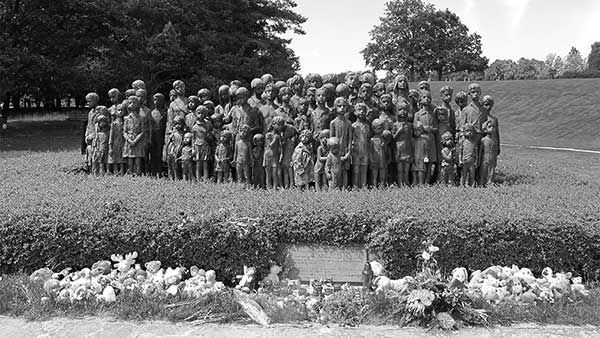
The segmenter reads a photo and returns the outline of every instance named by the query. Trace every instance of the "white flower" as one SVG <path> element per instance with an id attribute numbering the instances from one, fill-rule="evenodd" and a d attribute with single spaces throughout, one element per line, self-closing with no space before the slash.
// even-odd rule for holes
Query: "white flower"
<path id="1" fill-rule="evenodd" d="M 427 251 L 424 251 L 422 254 L 422 258 L 427 261 L 428 260 L 432 257 L 431 256 Z"/>
<path id="2" fill-rule="evenodd" d="M 439 248 L 435 246 L 431 245 L 430 245 L 428 249 L 428 251 L 432 253 L 435 252 L 439 251 Z"/>

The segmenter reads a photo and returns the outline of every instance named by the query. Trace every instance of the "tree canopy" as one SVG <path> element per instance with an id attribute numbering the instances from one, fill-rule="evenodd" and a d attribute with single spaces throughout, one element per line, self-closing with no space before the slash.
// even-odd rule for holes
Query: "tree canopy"
<path id="1" fill-rule="evenodd" d="M 427 4 L 420 0 L 396 0 L 387 2 L 384 14 L 379 25 L 375 26 L 370 34 L 372 40 L 362 52 L 367 64 L 377 70 L 388 69 L 397 72 L 408 72 L 413 80 L 416 74 L 423 74 L 429 71 L 436 71 L 440 80 L 445 73 L 460 71 L 482 71 L 487 68 L 488 59 L 482 56 L 481 43 L 481 37 L 475 33 L 469 33 L 468 27 L 462 23 L 457 15 L 447 10 L 437 10 L 432 4 Z"/>
<path id="2" fill-rule="evenodd" d="M 151 91 L 168 91 L 173 79 L 184 79 L 190 88 L 210 87 L 236 79 L 249 82 L 256 74 L 268 72 L 278 77 L 287 78 L 299 69 L 298 59 L 288 46 L 290 41 L 281 37 L 288 32 L 304 34 L 301 26 L 307 19 L 293 11 L 297 4 L 292 0 L 182 0 L 174 1 L 152 0 L 56 0 L 48 1 L 26 0 L 5 0 L 0 3 L 0 95 L 10 91 L 13 97 L 27 94 L 46 99 L 83 96 L 87 90 L 104 94 L 109 87 L 124 87 L 134 79 L 143 78 Z"/>

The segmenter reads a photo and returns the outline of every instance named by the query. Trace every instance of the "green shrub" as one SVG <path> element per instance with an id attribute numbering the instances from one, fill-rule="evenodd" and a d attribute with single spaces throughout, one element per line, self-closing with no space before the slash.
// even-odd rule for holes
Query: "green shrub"
<path id="1" fill-rule="evenodd" d="M 193 184 L 148 178 L 116 177 L 95 177 L 66 173 L 82 159 L 78 154 L 69 152 L 31 154 L 2 160 L 0 196 L 0 272 L 30 271 L 45 266 L 56 268 L 88 266 L 115 253 L 138 251 L 140 262 L 158 259 L 166 266 L 191 265 L 216 269 L 219 277 L 228 282 L 237 274 L 241 274 L 243 264 L 254 265 L 266 271 L 271 260 L 282 261 L 280 245 L 287 243 L 315 243 L 336 245 L 362 243 L 377 251 L 395 276 L 413 269 L 422 239 L 432 237 L 441 249 L 440 264 L 444 267 L 466 266 L 474 270 L 493 264 L 519 264 L 539 270 L 544 266 L 590 274 L 600 259 L 599 240 L 598 186 L 571 175 L 546 163 L 504 154 L 499 164 L 500 185 L 484 189 L 431 187 L 342 192 L 263 191 L 250 189 L 234 184 Z"/>

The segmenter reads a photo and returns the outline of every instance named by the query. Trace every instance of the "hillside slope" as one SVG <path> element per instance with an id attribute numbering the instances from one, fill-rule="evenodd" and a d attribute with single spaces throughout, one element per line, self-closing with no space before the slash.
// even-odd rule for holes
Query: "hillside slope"
<path id="1" fill-rule="evenodd" d="M 496 104 L 493 112 L 499 119 L 503 143 L 526 145 L 539 145 L 559 147 L 567 147 L 596 150 L 600 150 L 600 79 L 562 79 L 559 80 L 486 81 L 480 82 L 484 95 L 489 94 L 495 98 Z M 467 89 L 469 82 L 431 82 L 432 92 L 435 104 L 439 103 L 439 88 L 447 84 L 453 87 L 455 92 Z M 411 84 L 411 88 L 417 88 L 416 84 Z"/>

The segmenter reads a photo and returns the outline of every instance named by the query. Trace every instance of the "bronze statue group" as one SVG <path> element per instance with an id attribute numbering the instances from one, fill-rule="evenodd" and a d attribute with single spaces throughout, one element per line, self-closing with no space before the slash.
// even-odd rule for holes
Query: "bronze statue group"
<path id="1" fill-rule="evenodd" d="M 391 186 L 409 186 L 440 183 L 448 185 L 485 186 L 492 182 L 500 149 L 498 119 L 491 113 L 495 101 L 488 95 L 482 97 L 480 85 L 474 83 L 454 95 L 452 87 L 441 87 L 439 105 L 433 105 L 429 82 L 422 81 L 416 89 L 410 89 L 407 77 L 399 74 L 391 81 L 377 81 L 373 73 L 349 73 L 343 81 L 310 73 L 306 78 L 296 75 L 285 81 L 275 81 L 269 73 L 252 80 L 248 90 L 239 80 L 220 86 L 215 93 L 203 87 L 196 95 L 185 97 L 185 84 L 179 80 L 173 83 L 168 105 L 165 96 L 159 93 L 152 95 L 152 110 L 148 107 L 146 86 L 142 80 L 136 80 L 123 96 L 117 88 L 108 92 L 112 107 L 99 106 L 99 96 L 95 93 L 87 94 L 86 100 L 90 108 L 85 134 L 86 161 L 91 171 L 96 174 L 167 176 L 174 180 L 227 182 L 232 180 L 259 188 L 315 188 L 319 190 Z"/>

